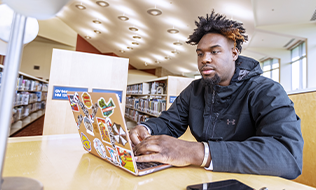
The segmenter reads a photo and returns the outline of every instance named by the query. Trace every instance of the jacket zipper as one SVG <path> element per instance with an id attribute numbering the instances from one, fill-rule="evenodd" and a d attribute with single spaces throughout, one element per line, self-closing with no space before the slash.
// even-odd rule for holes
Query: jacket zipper
<path id="1" fill-rule="evenodd" d="M 216 115 L 214 122 L 212 134 L 212 139 L 214 137 L 215 129 L 216 124 L 218 116 L 219 116 L 219 113 L 214 114 Z"/>
<path id="2" fill-rule="evenodd" d="M 213 109 L 213 105 L 215 101 L 215 89 L 213 89 L 212 97 L 211 106 L 211 113 L 209 117 L 209 120 L 208 121 L 206 130 L 205 135 L 205 139 L 208 140 L 209 139 L 208 136 L 209 138 L 208 133 L 210 127 L 209 124 L 212 117 Z"/>

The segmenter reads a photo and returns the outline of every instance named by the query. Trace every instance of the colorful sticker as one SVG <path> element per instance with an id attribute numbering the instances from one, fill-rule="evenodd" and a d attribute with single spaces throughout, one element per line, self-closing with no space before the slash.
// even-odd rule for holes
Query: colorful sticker
<path id="1" fill-rule="evenodd" d="M 111 160 L 110 161 L 116 165 L 119 165 L 119 163 L 117 159 L 117 154 L 115 150 L 111 147 L 106 146 L 108 151 L 110 154 Z"/>
<path id="2" fill-rule="evenodd" d="M 78 117 L 77 125 L 78 131 L 80 128 L 80 126 L 83 120 L 83 116 L 81 115 L 82 114 L 78 115 L 77 119 Z"/>
<path id="3" fill-rule="evenodd" d="M 108 131 L 108 126 L 111 126 L 112 125 L 110 119 L 107 123 L 106 120 L 102 118 L 96 117 L 99 128 L 100 133 L 102 141 L 109 142 L 111 142 L 110 138 L 109 129 Z M 109 123 L 110 125 L 107 124 Z"/>
<path id="4" fill-rule="evenodd" d="M 83 145 L 86 150 L 90 152 L 91 150 L 91 145 L 90 141 L 85 134 L 81 132 L 81 138 Z"/>
<path id="5" fill-rule="evenodd" d="M 94 121 L 94 119 L 97 113 L 98 109 L 98 104 L 96 103 L 92 105 L 92 109 L 91 120 Z"/>
<path id="6" fill-rule="evenodd" d="M 128 143 L 126 135 L 126 132 L 124 130 L 121 125 L 114 123 L 112 127 L 114 132 L 113 131 L 115 141 L 120 144 L 124 146 L 125 146 L 126 143 Z"/>
<path id="7" fill-rule="evenodd" d="M 89 109 L 91 109 L 92 105 L 92 102 L 91 97 L 87 92 L 83 92 L 85 93 L 82 93 L 82 100 L 84 105 Z"/>
<path id="8" fill-rule="evenodd" d="M 83 120 L 84 124 L 84 125 L 86 129 L 87 133 L 93 136 L 94 136 L 93 129 L 93 124 L 92 124 L 90 119 L 86 117 L 84 117 L 84 122 Z"/>
<path id="9" fill-rule="evenodd" d="M 78 104 L 81 108 L 85 116 L 90 119 L 89 111 L 87 109 L 83 103 L 82 103 L 79 99 Z"/>
<path id="10" fill-rule="evenodd" d="M 117 151 L 120 163 L 121 166 L 133 172 L 135 172 L 134 164 L 133 163 L 131 151 L 118 147 L 117 146 Z"/>
<path id="11" fill-rule="evenodd" d="M 110 98 L 108 103 L 106 103 L 103 97 L 98 100 L 98 104 L 102 111 L 103 116 L 106 117 L 110 117 L 114 112 L 115 105 L 113 100 L 111 99 L 113 98 Z"/>
<path id="12" fill-rule="evenodd" d="M 79 108 L 78 104 L 74 101 L 74 95 L 68 95 L 68 99 L 70 103 L 72 111 L 79 112 Z"/>
<path id="13" fill-rule="evenodd" d="M 103 144 L 102 143 L 99 139 L 95 138 L 93 141 L 94 143 L 94 147 L 97 152 L 101 157 L 105 159 L 107 158 L 106 153 L 106 149 L 105 149 Z"/>

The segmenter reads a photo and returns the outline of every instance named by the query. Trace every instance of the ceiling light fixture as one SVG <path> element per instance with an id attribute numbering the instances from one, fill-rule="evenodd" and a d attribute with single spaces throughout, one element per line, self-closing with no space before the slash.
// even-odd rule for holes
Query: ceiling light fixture
<path id="1" fill-rule="evenodd" d="M 134 27 L 129 27 L 129 31 L 130 30 L 134 32 L 138 31 L 138 28 L 137 28 L 133 26 Z"/>
<path id="2" fill-rule="evenodd" d="M 89 39 L 88 40 L 92 38 L 89 36 L 85 36 L 85 39 Z"/>
<path id="3" fill-rule="evenodd" d="M 171 53 L 175 54 L 179 54 L 179 51 L 175 50 L 172 50 Z"/>
<path id="4" fill-rule="evenodd" d="M 137 42 L 132 42 L 133 45 L 139 45 L 139 43 Z"/>
<path id="5" fill-rule="evenodd" d="M 96 1 L 96 5 L 97 4 L 102 7 L 108 7 L 109 5 L 110 4 L 104 1 Z"/>
<path id="6" fill-rule="evenodd" d="M 141 39 L 141 37 L 140 36 L 136 36 L 136 35 L 132 37 L 135 39 Z"/>
<path id="7" fill-rule="evenodd" d="M 153 16 L 158 16 L 162 14 L 162 11 L 161 10 L 156 8 L 156 5 L 155 8 L 148 9 L 147 12 L 149 14 Z"/>
<path id="8" fill-rule="evenodd" d="M 175 28 L 171 28 L 173 29 L 168 29 L 167 32 L 173 34 L 179 33 L 179 30 Z"/>
<path id="9" fill-rule="evenodd" d="M 145 66 L 149 65 L 146 63 L 148 62 L 143 63 L 145 64 Z"/>
<path id="10" fill-rule="evenodd" d="M 171 58 L 168 56 L 165 57 L 166 60 L 170 60 Z"/>
<path id="11" fill-rule="evenodd" d="M 131 47 L 126 47 L 128 48 L 126 49 L 133 50 L 133 48 Z"/>
<path id="12" fill-rule="evenodd" d="M 97 19 L 96 19 L 92 21 L 93 23 L 98 24 L 102 24 L 100 23 L 102 22 Z"/>
<path id="13" fill-rule="evenodd" d="M 125 21 L 129 20 L 129 17 L 122 15 L 124 16 L 118 16 L 118 20 L 119 19 L 123 21 Z"/>
<path id="14" fill-rule="evenodd" d="M 179 41 L 175 42 L 174 41 L 173 45 L 183 45 L 183 43 Z"/>
<path id="15" fill-rule="evenodd" d="M 102 33 L 98 30 L 94 30 L 95 33 L 100 34 Z"/>
<path id="16" fill-rule="evenodd" d="M 157 64 L 161 63 L 157 60 L 154 62 Z"/>
<path id="17" fill-rule="evenodd" d="M 125 51 L 123 50 L 119 50 L 120 53 L 125 53 Z"/>
<path id="18" fill-rule="evenodd" d="M 80 10 L 83 10 L 87 8 L 81 3 L 82 4 L 78 4 L 74 6 Z"/>

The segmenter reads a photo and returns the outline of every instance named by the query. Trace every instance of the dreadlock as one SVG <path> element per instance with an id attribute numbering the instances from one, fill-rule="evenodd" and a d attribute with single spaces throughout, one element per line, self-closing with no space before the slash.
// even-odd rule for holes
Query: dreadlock
<path id="1" fill-rule="evenodd" d="M 243 23 L 241 23 L 231 20 L 227 19 L 226 16 L 224 16 L 214 12 L 214 9 L 211 14 L 206 14 L 206 18 L 202 17 L 197 17 L 199 18 L 199 22 L 195 21 L 195 24 L 197 27 L 192 35 L 189 36 L 189 40 L 185 42 L 192 45 L 197 45 L 203 36 L 208 33 L 218 33 L 223 35 L 229 39 L 233 40 L 234 42 L 234 47 L 236 47 L 241 53 L 242 48 L 241 46 L 243 42 L 244 42 L 248 41 L 248 37 L 245 33 L 245 28 L 243 27 Z"/>

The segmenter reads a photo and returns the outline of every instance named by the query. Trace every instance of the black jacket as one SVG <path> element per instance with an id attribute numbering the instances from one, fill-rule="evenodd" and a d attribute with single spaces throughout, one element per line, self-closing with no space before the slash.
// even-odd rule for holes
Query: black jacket
<path id="1" fill-rule="evenodd" d="M 185 89 L 181 93 L 169 109 L 162 113 L 160 117 L 151 119 L 145 123 L 152 131 L 152 135 L 165 134 L 177 137 L 181 136 L 186 130 L 189 124 L 191 132 L 198 141 L 207 141 L 209 144 L 213 165 L 213 171 L 244 173 L 279 176 L 290 179 L 294 179 L 301 174 L 302 164 L 303 139 L 301 134 L 300 123 L 300 118 L 296 115 L 293 104 L 280 84 L 260 75 L 262 71 L 258 62 L 250 58 L 240 56 L 236 61 L 236 71 L 229 86 L 220 86 L 218 85 L 211 87 L 204 84 L 203 80 L 195 80 Z"/>

